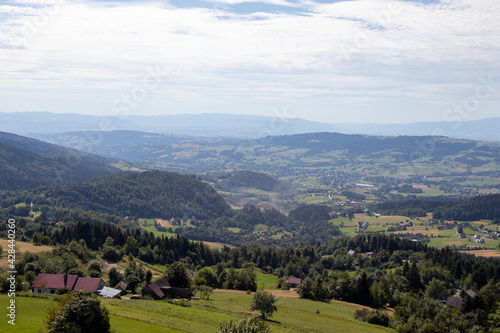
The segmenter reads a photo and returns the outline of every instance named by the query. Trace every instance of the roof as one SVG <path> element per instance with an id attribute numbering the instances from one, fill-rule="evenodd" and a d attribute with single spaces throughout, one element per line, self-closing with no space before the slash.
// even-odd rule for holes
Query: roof
<path id="1" fill-rule="evenodd" d="M 299 278 L 289 277 L 285 282 L 285 283 L 297 285 L 300 285 L 302 280 Z"/>
<path id="2" fill-rule="evenodd" d="M 446 305 L 451 307 L 460 309 L 461 308 L 463 303 L 463 299 L 459 297 L 455 296 L 450 296 L 452 297 L 449 297 L 446 303 Z"/>
<path id="3" fill-rule="evenodd" d="M 38 288 L 55 289 L 63 287 L 68 287 L 66 288 L 72 289 L 78 277 L 77 275 L 66 275 L 66 282 L 64 274 L 38 274 L 36 278 L 31 287 L 32 288 Z"/>
<path id="4" fill-rule="evenodd" d="M 65 286 L 64 279 L 64 275 L 56 274 L 38 274 L 38 275 L 32 285 L 32 288 L 52 288 L 56 289 Z"/>
<path id="5" fill-rule="evenodd" d="M 472 290 L 469 290 L 465 293 L 468 295 L 472 298 L 476 297 L 477 295 L 477 293 Z"/>
<path id="6" fill-rule="evenodd" d="M 162 289 L 166 289 L 171 288 L 171 287 L 167 278 L 163 276 L 163 278 L 146 286 L 146 288 L 148 288 L 160 298 L 163 298 L 165 295 Z"/>
<path id="7" fill-rule="evenodd" d="M 114 288 L 117 289 L 124 291 L 126 291 L 126 290 L 128 286 L 125 282 L 121 281 L 119 283 L 118 282 Z"/>
<path id="8" fill-rule="evenodd" d="M 95 293 L 102 283 L 103 284 L 102 280 L 99 278 L 91 278 L 79 277 L 76 275 L 54 274 L 38 274 L 36 278 L 31 287 L 32 288 L 36 288 L 55 289 L 63 287 L 67 287 L 73 291 L 80 290 L 88 290 Z"/>
<path id="9" fill-rule="evenodd" d="M 73 291 L 84 290 L 88 290 L 95 293 L 99 288 L 102 281 L 100 278 L 89 278 L 82 277 L 78 278 L 75 285 L 74 286 Z"/>
<path id="10" fill-rule="evenodd" d="M 349 250 L 348 253 L 349 255 L 353 255 L 357 253 L 353 250 Z"/>
<path id="11" fill-rule="evenodd" d="M 152 284 L 156 285 L 161 288 L 166 287 L 171 287 L 171 286 L 167 278 L 165 277 L 164 277 L 160 279 L 152 283 Z"/>
<path id="12" fill-rule="evenodd" d="M 100 296 L 104 297 L 108 297 L 110 298 L 120 296 L 122 291 L 121 290 L 108 287 L 105 286 L 103 287 L 97 291 Z"/>

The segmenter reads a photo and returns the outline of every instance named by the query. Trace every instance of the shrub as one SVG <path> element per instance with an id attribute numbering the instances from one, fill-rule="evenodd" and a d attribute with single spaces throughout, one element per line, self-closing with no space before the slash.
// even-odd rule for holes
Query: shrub
<path id="1" fill-rule="evenodd" d="M 231 321 L 225 324 L 221 324 L 218 329 L 217 333 L 271 333 L 271 330 L 267 326 L 263 320 L 253 317 L 248 318 L 243 318 L 235 322 Z"/>
<path id="2" fill-rule="evenodd" d="M 389 317 L 388 315 L 377 310 L 371 311 L 370 311 L 366 308 L 362 308 L 364 309 L 359 309 L 355 311 L 354 316 L 355 319 L 366 322 L 372 324 L 389 327 Z"/>
<path id="3" fill-rule="evenodd" d="M 55 294 L 60 295 L 71 293 L 71 289 L 70 289 L 67 287 L 59 287 L 55 292 Z"/>
<path id="4" fill-rule="evenodd" d="M 109 315 L 106 309 L 101 307 L 100 301 L 97 296 L 88 291 L 77 291 L 67 295 L 58 301 L 60 303 L 56 307 L 49 309 L 45 322 L 49 332 L 70 332 L 105 333 L 110 332 Z"/>

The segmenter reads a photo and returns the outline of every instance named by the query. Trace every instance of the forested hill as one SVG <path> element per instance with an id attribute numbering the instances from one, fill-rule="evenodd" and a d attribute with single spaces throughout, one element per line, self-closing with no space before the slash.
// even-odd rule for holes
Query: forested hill
<path id="1" fill-rule="evenodd" d="M 230 208 L 214 188 L 193 176 L 161 171 L 149 171 L 141 173 L 133 172 L 122 172 L 98 178 L 78 184 L 61 187 L 52 187 L 33 191 L 44 198 L 37 199 L 46 202 L 47 205 L 71 209 L 75 208 L 100 212 L 122 216 L 169 219 L 174 218 L 190 218 L 207 219 L 231 214 Z"/>
<path id="2" fill-rule="evenodd" d="M 471 221 L 485 219 L 497 221 L 494 223 L 500 223 L 500 194 L 494 194 L 492 195 L 485 195 L 464 199 L 456 203 L 446 203 L 444 206 L 434 210 L 434 218 L 438 219 L 442 219 L 466 221 Z"/>
<path id="3" fill-rule="evenodd" d="M 343 150 L 355 156 L 366 154 L 379 154 L 388 151 L 392 154 L 407 154 L 419 150 L 424 156 L 427 152 L 436 158 L 440 158 L 443 156 L 456 154 L 473 148 L 477 146 L 477 142 L 462 140 L 450 139 L 445 137 L 431 136 L 406 136 L 388 137 L 361 135 L 355 134 L 350 135 L 346 134 L 322 132 L 324 133 L 314 133 L 269 137 L 266 139 L 274 145 L 285 146 L 294 149 L 298 149 L 302 148 L 309 149 L 309 154 L 317 154 L 325 151 L 336 150 Z"/>
<path id="4" fill-rule="evenodd" d="M 36 140 L 0 131 L 0 189 L 7 189 L 11 190 L 35 188 L 44 185 L 61 185 L 78 182 L 119 171 L 119 169 L 111 166 L 109 160 L 100 156 L 83 153 L 72 149 L 61 147 Z"/>
<path id="5" fill-rule="evenodd" d="M 440 200 L 417 200 L 393 202 L 384 202 L 373 205 L 369 208 L 386 215 L 419 216 L 425 216 L 429 212 L 433 212 L 433 218 L 438 219 L 466 221 L 472 221 L 484 219 L 492 220 L 500 222 L 500 194 L 493 194 L 489 195 L 484 195 L 458 200 L 450 200 L 446 201 Z"/>

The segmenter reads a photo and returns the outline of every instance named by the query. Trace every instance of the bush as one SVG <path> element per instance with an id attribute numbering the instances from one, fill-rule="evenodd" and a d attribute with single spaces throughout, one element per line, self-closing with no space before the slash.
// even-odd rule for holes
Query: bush
<path id="1" fill-rule="evenodd" d="M 95 271 L 99 273 L 101 273 L 102 268 L 101 263 L 97 260 L 93 260 L 88 264 L 87 269 L 89 271 Z"/>
<path id="2" fill-rule="evenodd" d="M 366 322 L 372 324 L 388 327 L 389 325 L 389 317 L 388 315 L 377 310 L 371 311 L 370 311 L 366 308 L 362 308 L 364 309 L 359 309 L 355 311 L 354 316 L 355 319 Z"/>
<path id="3" fill-rule="evenodd" d="M 105 333 L 110 332 L 109 315 L 106 309 L 101 307 L 100 301 L 97 296 L 88 291 L 77 291 L 67 295 L 58 301 L 58 306 L 50 309 L 45 322 L 49 332 L 70 332 Z"/>
<path id="4" fill-rule="evenodd" d="M 225 324 L 221 324 L 217 332 L 218 333 L 271 333 L 271 331 L 264 322 L 263 320 L 253 317 L 248 318 L 243 318 L 235 322 L 231 321 Z"/>
<path id="5" fill-rule="evenodd" d="M 116 249 L 112 247 L 105 247 L 103 253 L 103 257 L 108 260 L 112 262 L 118 262 L 121 258 L 121 252 Z"/>
<path id="6" fill-rule="evenodd" d="M 55 292 L 55 294 L 60 295 L 71 293 L 71 289 L 70 289 L 67 287 L 59 287 Z"/>

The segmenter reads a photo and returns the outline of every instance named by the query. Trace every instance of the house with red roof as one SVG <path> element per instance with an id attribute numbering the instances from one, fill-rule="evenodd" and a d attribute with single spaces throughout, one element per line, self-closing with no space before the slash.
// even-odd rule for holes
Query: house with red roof
<path id="1" fill-rule="evenodd" d="M 70 275 L 62 273 L 58 274 L 38 274 L 31 287 L 32 291 L 35 293 L 45 293 L 54 294 L 58 288 L 66 287 L 72 291 L 84 290 L 88 290 L 95 293 L 104 286 L 104 281 L 99 278 L 94 278 L 80 277 L 76 275 Z"/>
<path id="2" fill-rule="evenodd" d="M 302 280 L 300 278 L 290 277 L 284 282 L 292 287 L 296 287 L 300 285 Z"/>

